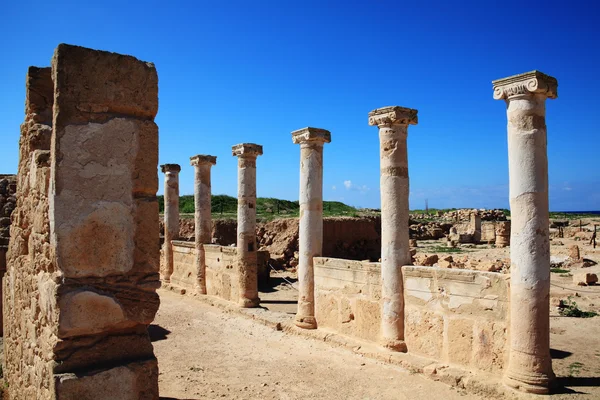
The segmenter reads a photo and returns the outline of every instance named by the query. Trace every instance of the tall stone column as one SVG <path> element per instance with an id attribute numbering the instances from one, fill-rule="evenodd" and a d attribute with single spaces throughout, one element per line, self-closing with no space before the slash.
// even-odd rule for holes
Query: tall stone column
<path id="1" fill-rule="evenodd" d="M 313 257 L 321 256 L 323 236 L 323 201 L 322 197 L 323 187 L 323 145 L 331 141 L 331 136 L 328 130 L 309 127 L 292 132 L 293 143 L 301 145 L 300 167 L 300 193 L 299 197 L 300 209 L 299 234 L 299 253 L 298 276 L 299 289 L 298 308 L 294 323 L 299 327 L 307 329 L 317 329 L 317 322 L 315 318 L 314 289 L 314 278 Z"/>
<path id="2" fill-rule="evenodd" d="M 166 282 L 170 282 L 170 278 L 173 273 L 173 249 L 171 241 L 176 240 L 179 236 L 179 173 L 181 169 L 180 165 L 176 164 L 165 164 L 160 166 L 162 171 L 165 175 L 164 184 L 164 242 L 163 247 L 164 261 L 164 265 L 162 273 L 162 280 Z"/>
<path id="3" fill-rule="evenodd" d="M 402 266 L 410 264 L 411 260 L 409 248 L 409 184 L 407 150 L 407 140 L 408 128 L 410 124 L 416 125 L 418 121 L 417 110 L 395 106 L 377 109 L 369 113 L 369 125 L 379 127 L 380 147 L 381 229 L 382 239 L 381 262 L 382 292 L 382 324 L 381 328 L 383 345 L 388 348 L 397 351 L 406 351 L 406 345 L 404 341 L 404 308 Z"/>
<path id="4" fill-rule="evenodd" d="M 195 238 L 196 258 L 197 288 L 199 294 L 207 294 L 206 283 L 206 276 L 205 253 L 203 244 L 207 243 L 211 243 L 212 230 L 211 211 L 211 167 L 216 164 L 216 157 L 208 155 L 197 155 L 190 158 L 191 165 L 195 167 L 195 184 L 194 189 L 195 211 Z"/>
<path id="5" fill-rule="evenodd" d="M 258 296 L 258 277 L 256 231 L 256 158 L 264 153 L 261 145 L 245 143 L 232 146 L 232 155 L 238 157 L 238 200 L 237 223 L 237 260 L 239 291 L 239 306 L 246 308 L 258 307 L 260 300 Z"/>
<path id="6" fill-rule="evenodd" d="M 511 247 L 510 334 L 509 364 L 503 381 L 509 386 L 529 393 L 547 393 L 549 384 L 554 377 L 551 362 L 549 342 L 549 308 L 550 274 L 549 227 L 547 148 L 545 116 L 545 100 L 557 98 L 557 79 L 535 71 L 526 73 L 494 81 L 494 99 L 504 99 L 507 105 L 508 131 L 509 180 L 511 219 Z"/>

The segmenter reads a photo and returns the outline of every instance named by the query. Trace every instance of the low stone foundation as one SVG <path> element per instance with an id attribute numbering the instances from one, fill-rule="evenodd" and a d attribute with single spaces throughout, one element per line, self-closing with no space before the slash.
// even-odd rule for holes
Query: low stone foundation
<path id="1" fill-rule="evenodd" d="M 506 275 L 496 273 L 462 270 L 451 270 L 435 267 L 403 266 L 405 310 L 405 338 L 408 352 L 440 362 L 459 366 L 463 368 L 494 372 L 502 370 L 506 363 L 507 326 L 508 320 L 508 283 Z M 381 280 L 379 263 L 360 262 L 347 260 L 326 258 L 315 258 L 315 282 L 316 316 L 319 327 L 331 329 L 342 334 L 374 342 L 380 342 L 381 306 Z"/>
<path id="2" fill-rule="evenodd" d="M 237 302 L 239 291 L 237 274 L 235 268 L 236 247 L 205 244 L 206 278 L 207 294 L 216 296 L 229 301 Z M 195 259 L 196 253 L 194 242 L 182 241 L 172 241 L 173 249 L 173 273 L 171 277 L 171 283 L 187 290 L 196 290 L 196 285 Z M 266 251 L 257 251 L 258 263 L 258 278 L 259 286 L 263 286 L 268 284 L 270 269 L 268 263 L 270 254 Z"/>

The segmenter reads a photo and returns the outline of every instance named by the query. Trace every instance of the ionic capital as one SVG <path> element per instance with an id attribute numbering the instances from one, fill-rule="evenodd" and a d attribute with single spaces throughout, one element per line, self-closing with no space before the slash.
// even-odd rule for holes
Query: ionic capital
<path id="1" fill-rule="evenodd" d="M 190 163 L 192 166 L 207 165 L 215 165 L 217 157 L 216 156 L 206 155 L 196 155 L 191 157 L 190 158 Z"/>
<path id="2" fill-rule="evenodd" d="M 497 80 L 492 81 L 494 92 L 493 96 L 495 100 L 508 99 L 515 96 L 539 93 L 545 94 L 548 98 L 553 99 L 558 98 L 557 89 L 558 84 L 555 78 L 535 70 L 526 73 L 520 74 Z"/>
<path id="3" fill-rule="evenodd" d="M 162 164 L 164 165 L 160 165 L 161 171 L 164 173 L 171 172 L 179 173 L 181 169 L 181 168 L 179 164 Z"/>
<path id="4" fill-rule="evenodd" d="M 232 146 L 232 155 L 243 158 L 255 158 L 258 156 L 263 154 L 263 149 L 262 145 L 255 144 L 249 143 L 243 143 Z"/>
<path id="5" fill-rule="evenodd" d="M 317 143 L 322 144 L 331 142 L 331 136 L 330 132 L 324 129 L 310 127 L 306 127 L 292 132 L 292 140 L 294 144 Z"/>
<path id="6" fill-rule="evenodd" d="M 417 116 L 418 110 L 397 106 L 389 106 L 381 108 L 369 112 L 369 125 L 374 126 L 397 125 L 415 125 L 419 122 Z"/>

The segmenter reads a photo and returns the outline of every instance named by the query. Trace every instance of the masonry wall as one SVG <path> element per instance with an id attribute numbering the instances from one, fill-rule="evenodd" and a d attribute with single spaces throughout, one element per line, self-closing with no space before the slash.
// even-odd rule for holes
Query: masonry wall
<path id="1" fill-rule="evenodd" d="M 17 175 L 12 175 L 0 174 L 0 281 L 6 272 L 6 257 L 10 236 L 11 215 L 16 206 L 16 199 Z M 2 315 L 0 315 L 0 336 L 3 336 L 2 323 Z M 2 299 L 1 284 L 0 287 L 0 310 L 2 307 Z"/>
<path id="2" fill-rule="evenodd" d="M 30 68 L 27 80 L 26 120 L 22 126 L 17 191 L 17 207 L 11 232 L 7 272 L 3 282 L 5 341 L 5 374 L 11 399 L 72 399 L 113 398 L 117 392 L 120 399 L 158 399 L 158 370 L 147 328 L 158 308 L 158 206 L 157 199 L 158 130 L 153 120 L 157 110 L 157 78 L 154 66 L 131 57 L 60 44 L 52 61 L 52 68 Z"/>
<path id="3" fill-rule="evenodd" d="M 229 301 L 237 302 L 239 293 L 238 281 L 235 268 L 236 247 L 204 244 L 206 265 L 207 294 L 216 296 Z M 174 270 L 171 279 L 171 283 L 191 291 L 196 290 L 195 242 L 179 241 L 172 241 L 173 247 Z M 265 251 L 257 251 L 259 270 L 259 285 L 269 279 L 268 268 L 269 253 Z"/>
<path id="4" fill-rule="evenodd" d="M 508 281 L 505 275 L 496 273 L 415 266 L 403 266 L 403 272 L 405 295 L 405 339 L 409 352 L 421 355 L 444 362 L 492 372 L 502 370 L 505 364 L 508 315 Z"/>
<path id="5" fill-rule="evenodd" d="M 453 364 L 469 369 L 476 369 L 493 372 L 502 370 L 506 362 L 506 348 L 508 315 L 508 282 L 503 274 L 474 271 L 445 269 L 435 267 L 403 266 L 405 296 L 405 336 L 408 352 L 443 363 Z M 328 258 L 315 258 L 315 280 L 316 314 L 319 327 L 331 329 L 339 333 L 373 342 L 379 342 L 380 330 L 380 314 L 381 280 L 379 263 L 374 263 Z"/>
<path id="6" fill-rule="evenodd" d="M 381 276 L 379 263 L 364 262 L 332 258 L 316 257 L 314 261 L 316 319 L 319 327 L 332 329 L 343 334 L 374 342 L 379 340 L 381 317 L 380 301 L 381 297 Z"/>

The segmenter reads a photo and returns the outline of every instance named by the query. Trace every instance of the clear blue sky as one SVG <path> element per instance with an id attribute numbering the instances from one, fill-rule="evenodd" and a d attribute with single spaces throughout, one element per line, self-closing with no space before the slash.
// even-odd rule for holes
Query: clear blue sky
<path id="1" fill-rule="evenodd" d="M 219 157 L 213 171 L 213 193 L 236 195 L 236 159 L 231 156 L 231 146 L 245 141 L 264 145 L 264 155 L 258 159 L 258 196 L 297 199 L 299 188 L 299 146 L 292 144 L 290 132 L 306 126 L 325 128 L 332 132 L 332 142 L 325 147 L 324 198 L 364 207 L 379 207 L 379 149 L 377 128 L 367 126 L 369 110 L 392 104 L 419 109 L 419 125 L 409 128 L 410 208 L 423 208 L 427 198 L 431 207 L 508 207 L 508 176 L 505 103 L 493 100 L 491 80 L 536 69 L 558 78 L 559 99 L 547 102 L 548 145 L 551 210 L 600 210 L 600 124 L 598 118 L 600 107 L 600 49 L 599 6 L 594 1 L 441 1 L 437 2 L 363 1 L 151 1 L 71 2 L 67 1 L 5 1 L 0 8 L 0 174 L 17 172 L 19 126 L 24 116 L 24 85 L 27 66 L 48 66 L 55 46 L 62 42 L 127 54 L 155 63 L 159 74 L 160 163 L 179 163 L 182 167 L 180 178 L 181 194 L 193 194 L 193 168 L 189 164 L 190 155 L 209 154 Z"/>

